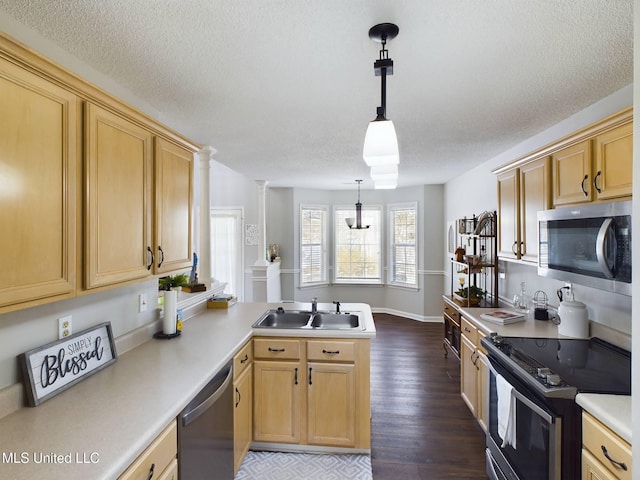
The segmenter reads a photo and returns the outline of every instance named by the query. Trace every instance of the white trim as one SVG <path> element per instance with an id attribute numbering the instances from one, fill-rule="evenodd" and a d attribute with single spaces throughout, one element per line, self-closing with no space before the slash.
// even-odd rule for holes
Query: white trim
<path id="1" fill-rule="evenodd" d="M 428 323 L 443 323 L 443 316 L 425 316 L 407 312 L 400 311 L 398 310 L 380 307 L 371 307 L 372 313 L 383 313 L 402 317 L 407 318 L 418 321 Z"/>
<path id="2" fill-rule="evenodd" d="M 444 270 L 418 270 L 418 275 L 427 276 L 446 276 L 448 275 L 446 271 Z"/>

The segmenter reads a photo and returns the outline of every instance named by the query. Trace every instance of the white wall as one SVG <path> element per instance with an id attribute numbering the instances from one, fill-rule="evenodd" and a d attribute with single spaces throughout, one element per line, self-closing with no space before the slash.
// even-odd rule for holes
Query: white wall
<path id="1" fill-rule="evenodd" d="M 97 293 L 90 294 L 49 304 L 0 315 L 0 389 L 16 383 L 18 379 L 18 370 L 17 355 L 58 339 L 58 318 L 68 315 L 72 315 L 73 332 L 77 332 L 106 321 L 111 321 L 114 337 L 118 337 L 130 331 L 154 321 L 158 318 L 156 309 L 158 294 L 157 279 L 152 279 L 144 282 Z M 148 310 L 138 314 L 138 296 L 142 293 L 147 294 Z"/>
<path id="2" fill-rule="evenodd" d="M 445 222 L 497 208 L 497 188 L 496 179 L 491 170 L 534 151 L 601 119 L 631 105 L 633 101 L 633 86 L 629 85 L 537 135 L 513 147 L 513 148 L 452 180 L 445 185 L 444 202 Z M 587 304 L 590 319 L 626 334 L 631 334 L 631 297 L 603 292 L 592 288 L 575 285 L 576 299 Z M 565 282 L 538 277 L 536 267 L 510 262 L 502 261 L 499 270 L 505 273 L 507 279 L 499 281 L 499 294 L 502 299 L 510 302 L 523 280 L 527 285 L 527 290 L 530 295 L 539 289 L 546 292 L 552 304 L 558 303 L 555 293 Z M 445 262 L 446 278 L 444 291 L 450 291 L 450 275 Z"/>
<path id="3" fill-rule="evenodd" d="M 418 228 L 419 233 L 418 260 L 419 290 L 415 290 L 379 285 L 332 285 L 300 288 L 299 253 L 300 232 L 299 213 L 301 204 L 314 204 L 327 205 L 329 210 L 329 239 L 333 237 L 332 212 L 334 206 L 355 204 L 357 194 L 355 189 L 330 191 L 309 189 L 270 189 L 267 234 L 267 243 L 279 243 L 281 252 L 282 262 L 281 286 L 283 299 L 307 302 L 316 297 L 322 302 L 340 301 L 345 302 L 362 302 L 370 304 L 374 309 L 397 313 L 421 320 L 439 320 L 441 316 L 443 230 L 442 225 L 442 201 L 443 189 L 441 185 L 429 185 L 388 190 L 361 190 L 361 200 L 364 205 L 383 205 L 383 265 L 387 266 L 386 246 L 388 239 L 386 206 L 393 203 L 417 202 L 419 215 Z M 328 260 L 331 270 L 333 266 L 333 251 L 329 251 Z M 329 277 L 334 273 L 330 270 Z"/>
<path id="4" fill-rule="evenodd" d="M 220 163 L 214 161 L 211 166 L 210 173 L 210 199 L 211 207 L 244 207 L 244 216 L 243 221 L 244 225 L 251 224 L 258 224 L 258 196 L 259 192 L 257 183 Z M 249 267 L 255 263 L 259 256 L 258 247 L 244 245 L 244 237 L 243 240 L 244 263 L 245 267 L 244 278 L 244 293 L 246 301 L 251 301 L 253 294 L 251 271 Z M 215 278 L 215 272 L 212 273 Z"/>

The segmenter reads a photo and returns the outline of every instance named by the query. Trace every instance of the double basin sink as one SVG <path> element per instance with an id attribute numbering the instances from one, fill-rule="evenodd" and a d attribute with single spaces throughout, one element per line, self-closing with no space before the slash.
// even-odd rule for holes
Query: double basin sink
<path id="1" fill-rule="evenodd" d="M 276 310 L 269 310 L 258 319 L 252 326 L 255 328 L 290 329 L 327 329 L 332 330 L 355 329 L 364 329 L 364 325 L 361 325 L 359 315 L 352 313 L 340 313 L 324 311 L 285 310 L 280 308 Z"/>

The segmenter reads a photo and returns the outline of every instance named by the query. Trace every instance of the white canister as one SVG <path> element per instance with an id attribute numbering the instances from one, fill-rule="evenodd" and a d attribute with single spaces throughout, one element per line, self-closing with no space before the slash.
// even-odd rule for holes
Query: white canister
<path id="1" fill-rule="evenodd" d="M 584 303 L 577 301 L 562 301 L 558 309 L 558 314 L 560 321 L 558 328 L 558 332 L 559 334 L 576 338 L 588 338 L 589 334 L 589 321 L 586 306 Z"/>

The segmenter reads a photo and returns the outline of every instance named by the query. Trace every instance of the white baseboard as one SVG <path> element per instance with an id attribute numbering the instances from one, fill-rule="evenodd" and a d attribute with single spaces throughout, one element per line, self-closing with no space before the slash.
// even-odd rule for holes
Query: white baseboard
<path id="1" fill-rule="evenodd" d="M 393 309 L 385 308 L 372 308 L 372 313 L 384 313 L 398 316 L 422 322 L 431 323 L 443 323 L 443 316 L 425 316 L 397 310 Z"/>

